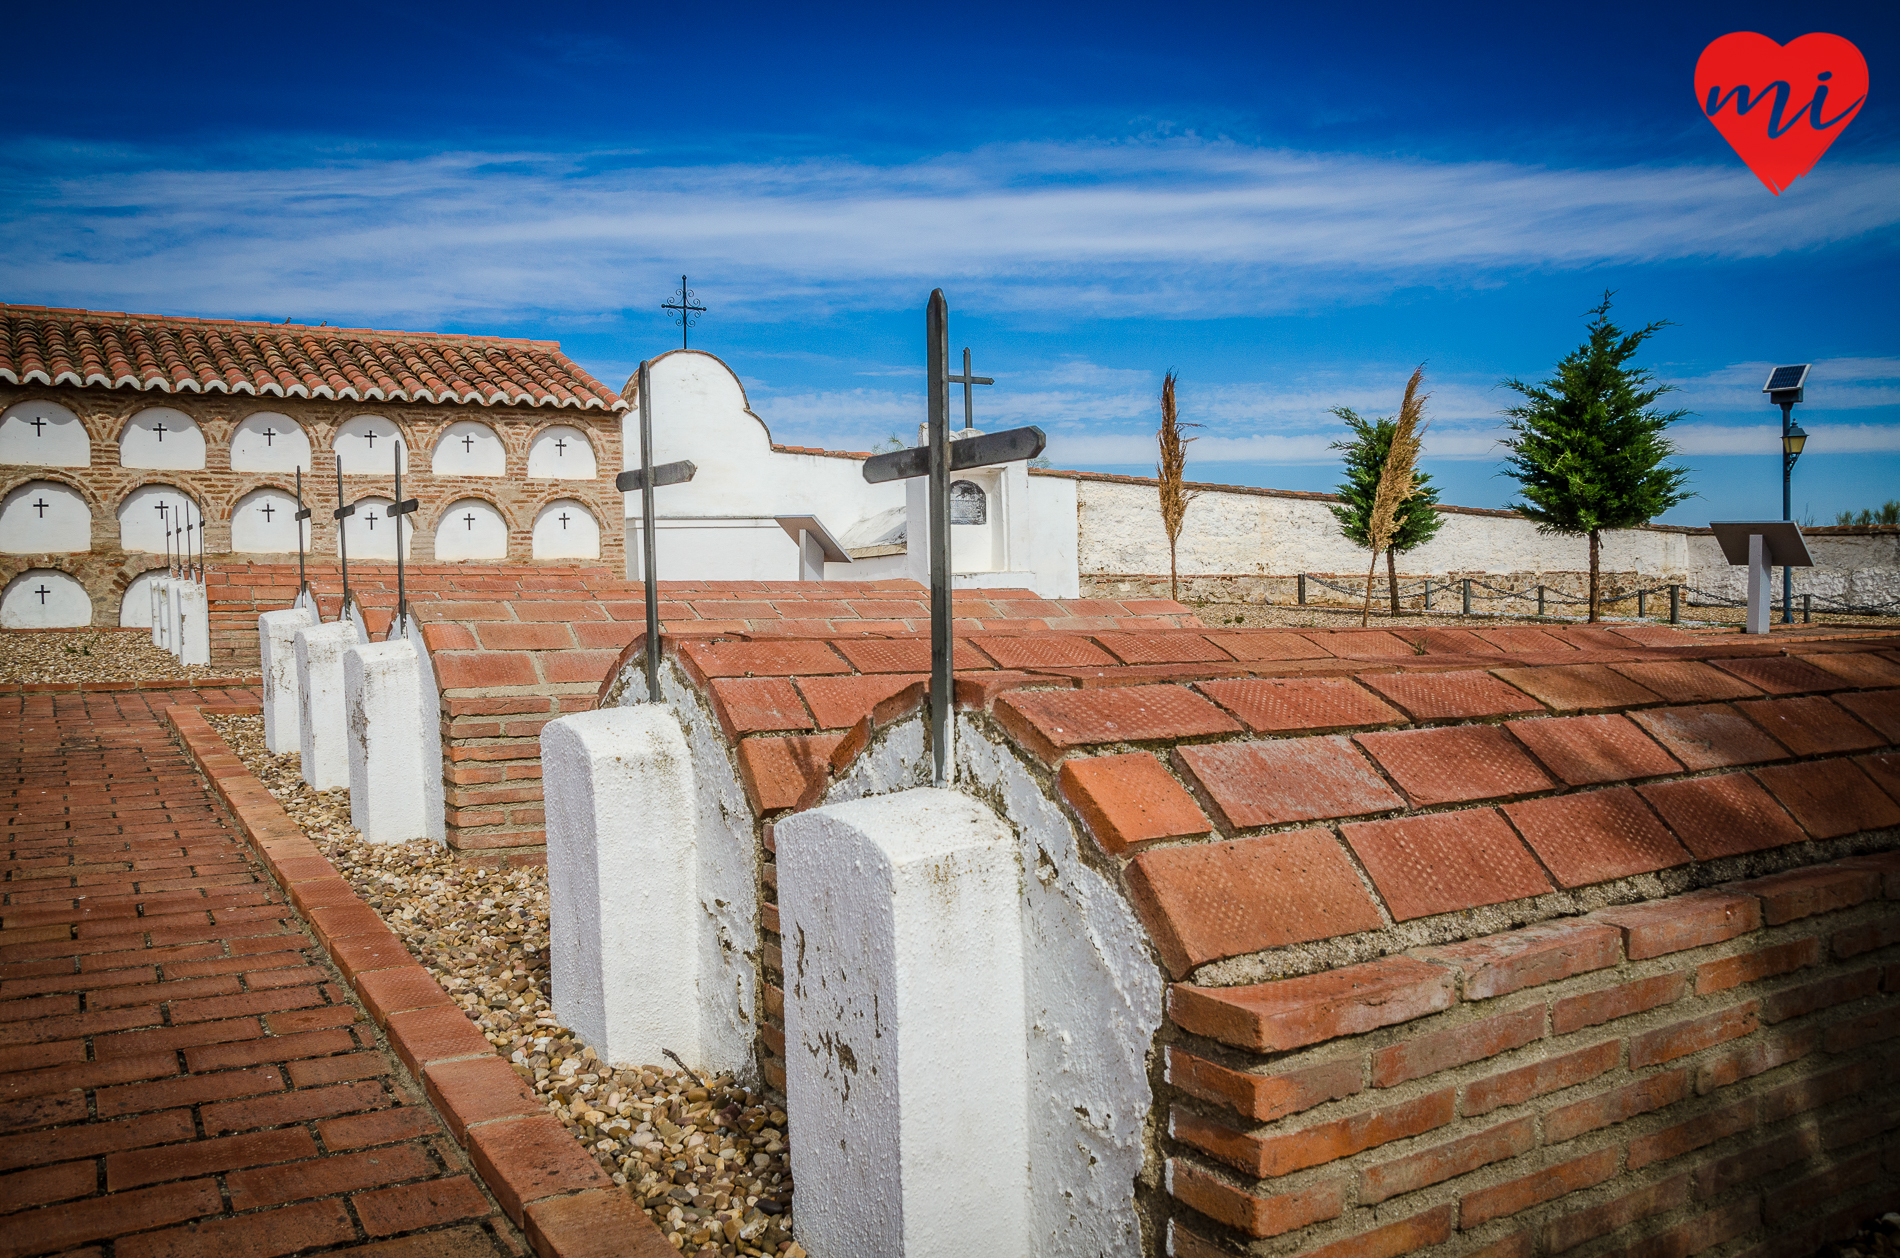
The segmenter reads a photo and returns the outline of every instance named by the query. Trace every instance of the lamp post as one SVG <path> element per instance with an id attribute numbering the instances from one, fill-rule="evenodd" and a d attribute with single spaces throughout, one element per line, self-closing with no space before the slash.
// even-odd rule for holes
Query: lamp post
<path id="1" fill-rule="evenodd" d="M 1804 383 L 1811 364 L 1776 366 L 1762 390 L 1781 409 L 1783 418 L 1782 450 L 1783 454 L 1783 520 L 1791 522 L 1791 472 L 1803 449 L 1807 435 L 1792 419 L 1792 406 L 1804 400 Z M 1783 598 L 1783 624 L 1792 624 L 1792 569 L 1784 565 Z"/>

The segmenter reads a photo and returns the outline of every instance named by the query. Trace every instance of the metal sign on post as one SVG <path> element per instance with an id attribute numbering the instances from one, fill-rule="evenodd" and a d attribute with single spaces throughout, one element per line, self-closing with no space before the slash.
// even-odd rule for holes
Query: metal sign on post
<path id="1" fill-rule="evenodd" d="M 659 702 L 661 698 L 659 682 L 659 630 L 656 561 L 655 517 L 653 491 L 657 487 L 690 482 L 696 474 L 696 466 L 688 459 L 654 467 L 652 463 L 650 381 L 649 362 L 641 361 L 637 377 L 641 467 L 620 473 L 616 479 L 616 488 L 623 493 L 638 489 L 642 495 L 643 572 L 646 621 L 646 670 L 650 702 Z"/>
<path id="2" fill-rule="evenodd" d="M 403 500 L 401 492 L 401 467 L 403 448 L 401 442 L 395 442 L 392 451 L 394 471 L 394 501 L 385 514 L 393 522 L 398 572 L 398 604 L 396 617 L 386 635 L 386 640 L 394 640 L 406 621 L 407 612 L 402 535 L 402 517 L 418 510 L 419 502 L 414 498 Z"/>
<path id="3" fill-rule="evenodd" d="M 1748 567 L 1748 600 L 1744 632 L 1752 635 L 1769 633 L 1772 566 L 1814 566 L 1798 525 L 1788 521 L 1763 521 L 1758 522 L 1712 522 L 1711 527 L 1729 564 Z"/>
<path id="4" fill-rule="evenodd" d="M 928 412 L 927 445 L 875 456 L 864 463 L 863 476 L 869 484 L 927 476 L 931 614 L 931 670 L 929 700 L 934 785 L 947 786 L 951 782 L 954 697 L 949 491 L 951 473 L 975 467 L 1034 458 L 1047 444 L 1042 429 L 1032 426 L 951 442 L 948 421 L 948 389 L 953 380 L 948 370 L 947 302 L 940 288 L 932 292 L 926 312 Z M 963 379 L 971 383 L 990 381 L 970 379 L 967 363 Z"/>
<path id="5" fill-rule="evenodd" d="M 343 521 L 354 514 L 355 506 L 345 506 L 340 453 L 336 456 L 336 471 L 338 507 L 332 511 L 333 518 L 337 523 L 340 560 L 342 593 L 339 609 L 339 620 L 343 617 L 352 599 L 348 583 L 346 534 Z"/>

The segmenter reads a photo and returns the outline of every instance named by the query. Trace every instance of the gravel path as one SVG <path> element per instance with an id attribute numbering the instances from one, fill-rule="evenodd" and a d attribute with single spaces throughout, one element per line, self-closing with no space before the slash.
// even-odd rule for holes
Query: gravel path
<path id="1" fill-rule="evenodd" d="M 0 630 L 0 683 L 52 683 L 151 680 L 182 680 L 217 675 L 220 671 L 207 666 L 184 667 L 171 655 L 153 644 L 148 630 L 107 630 L 56 631 Z"/>
<path id="2" fill-rule="evenodd" d="M 805 1251 L 792 1240 L 791 1191 L 783 1098 L 741 1088 L 725 1075 L 704 1081 L 656 1064 L 613 1072 L 552 1015 L 548 963 L 548 899 L 545 869 L 497 871 L 463 865 L 435 844 L 369 845 L 350 824 L 348 791 L 314 792 L 300 779 L 298 755 L 271 756 L 264 747 L 262 717 L 211 717 L 228 744 L 352 885 L 548 1103 L 553 1113 L 684 1253 L 703 1256 L 764 1255 L 803 1258 Z"/>
<path id="3" fill-rule="evenodd" d="M 1207 602 L 1186 602 L 1208 628 L 1268 626 L 1298 628 L 1357 628 L 1360 623 L 1360 608 L 1314 604 L 1302 605 Z M 1417 626 L 1479 628 L 1515 625 L 1583 624 L 1583 615 L 1544 618 L 1411 612 L 1393 618 L 1375 601 L 1368 623 L 1373 629 Z M 1683 627 L 1693 628 L 1741 624 L 1745 618 L 1745 608 L 1689 608 L 1682 608 Z M 1824 616 L 1816 613 L 1814 624 L 1882 628 L 1900 627 L 1900 617 Z M 1605 616 L 1600 623 L 1610 626 L 1629 624 L 1668 624 L 1666 616 L 1639 619 Z M 1774 624 L 1780 624 L 1778 607 Z"/>

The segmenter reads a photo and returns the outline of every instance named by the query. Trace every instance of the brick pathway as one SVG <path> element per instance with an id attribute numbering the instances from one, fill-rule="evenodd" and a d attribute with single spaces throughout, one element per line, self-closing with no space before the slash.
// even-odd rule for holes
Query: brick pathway
<path id="1" fill-rule="evenodd" d="M 257 702 L 249 691 L 0 694 L 0 800 L 5 801 L 4 900 L 0 904 L 0 1258 L 71 1252 L 97 1258 L 156 1258 L 200 1254 L 256 1258 L 344 1249 L 381 1258 L 446 1258 L 520 1254 L 521 1243 L 389 1054 L 302 924 L 276 893 L 168 733 L 160 713 L 170 703 Z"/>

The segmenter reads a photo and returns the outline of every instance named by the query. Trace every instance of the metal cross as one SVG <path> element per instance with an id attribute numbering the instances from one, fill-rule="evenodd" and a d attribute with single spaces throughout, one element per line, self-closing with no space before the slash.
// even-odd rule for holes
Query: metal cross
<path id="1" fill-rule="evenodd" d="M 276 434 L 274 428 L 268 427 L 261 432 L 266 438 L 268 447 L 272 446 L 274 437 Z"/>
<path id="2" fill-rule="evenodd" d="M 275 509 L 267 500 L 262 507 L 262 512 L 265 516 L 268 525 L 271 519 Z"/>
<path id="3" fill-rule="evenodd" d="M 557 451 L 557 457 L 563 457 L 566 444 L 562 438 L 557 437 L 554 445 Z"/>
<path id="4" fill-rule="evenodd" d="M 299 594 L 304 593 L 307 589 L 307 582 L 305 576 L 305 546 L 303 521 L 308 520 L 312 514 L 312 510 L 304 505 L 301 490 L 301 467 L 295 469 L 296 475 L 296 496 L 298 507 L 294 519 L 297 529 L 299 548 Z"/>
<path id="5" fill-rule="evenodd" d="M 655 516 L 653 490 L 657 487 L 688 482 L 696 475 L 696 466 L 688 459 L 655 467 L 652 463 L 650 365 L 644 360 L 638 368 L 637 381 L 641 467 L 618 474 L 615 487 L 623 493 L 639 490 L 642 495 L 643 572 L 646 621 L 646 669 L 650 702 L 660 702 L 659 664 L 660 644 L 656 566 Z"/>
<path id="6" fill-rule="evenodd" d="M 395 541 L 398 572 L 398 602 L 397 615 L 385 637 L 385 641 L 393 639 L 398 632 L 404 630 L 407 615 L 401 516 L 417 511 L 420 502 L 414 498 L 403 500 L 401 491 L 402 448 L 398 442 L 392 449 L 394 472 L 394 501 L 384 514 L 395 522 Z M 374 520 L 372 513 L 370 520 L 372 528 Z"/>
<path id="7" fill-rule="evenodd" d="M 367 440 L 370 448 L 373 452 L 373 444 L 378 434 L 372 429 L 367 432 Z"/>
<path id="8" fill-rule="evenodd" d="M 45 510 L 50 506 L 42 497 L 40 501 L 29 505 L 36 507 L 38 514 L 38 518 L 43 519 Z"/>
<path id="9" fill-rule="evenodd" d="M 562 526 L 563 530 L 565 530 L 567 526 L 570 516 L 564 511 L 558 518 L 558 519 Z"/>
<path id="10" fill-rule="evenodd" d="M 465 513 L 465 527 L 466 531 L 471 531 L 475 518 L 471 513 Z"/>
<path id="11" fill-rule="evenodd" d="M 697 322 L 698 315 L 705 313 L 707 308 L 701 305 L 694 305 L 695 294 L 687 285 L 687 278 L 683 273 L 680 288 L 675 295 L 675 301 L 670 303 L 662 303 L 662 308 L 676 312 L 674 319 L 682 328 L 682 348 L 688 348 L 688 334 L 691 326 Z"/>
<path id="12" fill-rule="evenodd" d="M 473 439 L 471 434 L 466 434 L 462 440 L 466 453 L 472 452 Z"/>
<path id="13" fill-rule="evenodd" d="M 45 604 L 46 598 L 50 590 L 44 584 L 35 591 L 39 596 L 42 606 Z"/>
<path id="14" fill-rule="evenodd" d="M 159 442 L 162 444 L 163 434 L 167 431 L 176 431 L 167 429 L 163 424 L 162 419 L 156 422 L 153 430 L 157 436 Z"/>
<path id="15" fill-rule="evenodd" d="M 42 430 L 48 421 L 43 418 L 37 416 L 28 422 L 36 429 L 36 438 L 42 434 Z"/>
<path id="16" fill-rule="evenodd" d="M 971 369 L 971 350 L 966 346 L 963 351 L 963 374 L 959 376 L 949 376 L 946 381 L 951 384 L 959 384 L 963 386 L 965 418 L 964 430 L 973 429 L 973 385 L 994 385 L 994 378 L 973 376 Z"/>
<path id="17" fill-rule="evenodd" d="M 1032 426 L 951 442 L 948 421 L 948 316 L 946 300 L 940 289 L 933 291 L 927 307 L 928 444 L 872 457 L 863 466 L 864 480 L 873 483 L 927 476 L 928 526 L 931 609 L 931 675 L 929 693 L 934 785 L 948 786 L 953 774 L 954 686 L 949 499 L 951 474 L 965 469 L 1034 458 L 1047 444 L 1042 429 Z"/>
<path id="18" fill-rule="evenodd" d="M 339 609 L 339 620 L 346 612 L 352 598 L 348 585 L 347 560 L 347 531 L 343 521 L 355 513 L 354 505 L 344 506 L 343 476 L 340 452 L 336 458 L 336 470 L 338 507 L 332 511 L 333 519 L 337 521 L 342 591 Z"/>

